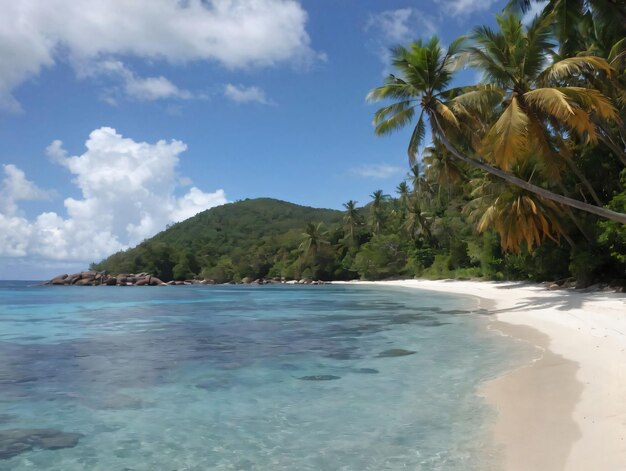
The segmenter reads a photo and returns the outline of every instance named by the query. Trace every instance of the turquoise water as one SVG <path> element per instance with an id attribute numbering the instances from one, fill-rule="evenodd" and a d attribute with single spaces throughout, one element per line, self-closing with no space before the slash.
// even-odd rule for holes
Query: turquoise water
<path id="1" fill-rule="evenodd" d="M 521 362 L 527 353 L 520 345 L 486 329 L 487 320 L 474 299 L 415 290 L 353 286 L 264 286 L 106 287 L 29 287 L 24 283 L 0 282 L 0 470 L 128 470 L 447 470 L 498 469 L 498 452 L 488 440 L 493 413 L 475 392 L 480 383 Z M 43 443 L 35 429 L 47 429 L 53 440 Z"/>

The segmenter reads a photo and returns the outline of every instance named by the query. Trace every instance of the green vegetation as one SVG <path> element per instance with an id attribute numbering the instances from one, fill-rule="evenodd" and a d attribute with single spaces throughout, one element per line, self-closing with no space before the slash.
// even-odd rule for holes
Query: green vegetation
<path id="1" fill-rule="evenodd" d="M 414 129 L 408 144 L 410 171 L 408 178 L 397 185 L 397 198 L 375 190 L 368 205 L 359 208 L 352 199 L 344 204 L 345 211 L 320 210 L 267 199 L 244 201 L 209 210 L 174 226 L 132 249 L 112 256 L 92 268 L 114 272 L 152 272 L 163 280 L 199 277 L 223 281 L 267 277 L 338 279 L 403 277 L 517 279 L 542 280 L 574 277 L 582 284 L 626 278 L 626 11 L 615 2 L 550 0 L 536 19 L 525 26 L 515 10 L 529 8 L 531 0 L 512 1 L 497 21 L 497 29 L 481 26 L 443 48 L 436 37 L 392 50 L 393 74 L 367 96 L 370 101 L 389 101 L 374 116 L 375 133 L 383 135 L 410 125 Z M 483 82 L 453 87 L 456 71 L 465 65 L 483 73 Z M 421 148 L 430 134 L 429 146 Z"/>

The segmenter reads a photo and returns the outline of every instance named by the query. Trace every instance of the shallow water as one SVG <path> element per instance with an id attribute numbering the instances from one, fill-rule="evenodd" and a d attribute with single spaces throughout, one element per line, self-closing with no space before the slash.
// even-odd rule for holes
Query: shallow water
<path id="1" fill-rule="evenodd" d="M 415 290 L 356 286 L 282 286 L 88 287 L 29 287 L 24 283 L 0 282 L 0 471 L 9 470 L 301 470 L 445 470 L 498 469 L 497 451 L 488 440 L 493 413 L 475 392 L 480 383 L 522 362 L 529 353 L 523 346 L 486 329 L 487 320 L 474 299 Z M 47 429 L 56 447 L 44 447 L 31 429 Z"/>

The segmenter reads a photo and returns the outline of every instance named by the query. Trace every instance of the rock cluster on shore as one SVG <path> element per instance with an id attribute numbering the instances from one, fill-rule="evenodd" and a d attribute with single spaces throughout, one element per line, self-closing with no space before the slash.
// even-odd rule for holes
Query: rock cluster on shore
<path id="1" fill-rule="evenodd" d="M 106 272 L 87 271 L 69 275 L 65 274 L 59 275 L 43 283 L 45 285 L 51 285 L 66 286 L 70 285 L 79 286 L 161 286 L 184 285 L 209 285 L 218 284 L 215 280 L 209 279 L 198 280 L 196 279 L 164 282 L 159 278 L 147 273 L 110 275 Z M 259 279 L 245 278 L 238 282 L 232 281 L 225 284 L 256 284 L 260 285 L 275 284 L 295 284 L 316 285 L 327 284 L 323 281 L 306 279 L 298 280 L 287 280 L 283 278 Z"/>

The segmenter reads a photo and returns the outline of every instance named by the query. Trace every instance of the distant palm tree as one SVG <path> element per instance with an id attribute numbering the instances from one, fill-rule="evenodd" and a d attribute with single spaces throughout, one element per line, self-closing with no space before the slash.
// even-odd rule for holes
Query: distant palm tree
<path id="1" fill-rule="evenodd" d="M 389 199 L 389 195 L 384 194 L 382 190 L 376 190 L 371 196 L 373 200 L 371 207 L 371 223 L 372 229 L 375 234 L 379 234 L 383 229 L 385 220 L 384 203 Z"/>
<path id="2" fill-rule="evenodd" d="M 398 200 L 399 200 L 402 216 L 406 210 L 411 190 L 409 186 L 406 181 L 402 181 L 396 186 L 396 191 L 399 196 Z"/>
<path id="3" fill-rule="evenodd" d="M 424 236 L 429 242 L 432 238 L 431 227 L 431 221 L 425 212 L 423 212 L 419 204 L 416 200 L 412 200 L 407 210 L 407 216 L 405 221 L 403 227 L 411 239 L 417 240 L 419 236 Z"/>
<path id="4" fill-rule="evenodd" d="M 363 218 L 361 214 L 356 206 L 357 202 L 353 200 L 349 200 L 348 202 L 343 204 L 344 208 L 346 209 L 346 213 L 343 219 L 344 229 L 349 233 L 351 242 L 354 246 L 356 240 L 355 235 L 356 230 L 359 226 L 363 224 Z"/>
<path id="5" fill-rule="evenodd" d="M 330 243 L 327 239 L 328 234 L 324 227 L 323 222 L 316 225 L 312 223 L 308 223 L 303 234 L 302 234 L 304 241 L 299 245 L 305 258 L 310 256 L 314 258 L 319 251 L 322 245 L 327 245 Z"/>
<path id="6" fill-rule="evenodd" d="M 436 191 L 432 183 L 425 178 L 425 176 L 420 173 L 418 165 L 415 165 L 411 167 L 408 177 L 412 183 L 413 191 L 413 197 L 421 201 L 431 201 L 435 195 Z"/>
<path id="7" fill-rule="evenodd" d="M 440 143 L 436 142 L 433 145 L 425 148 L 423 153 L 422 160 L 424 164 L 424 173 L 427 180 L 436 183 L 440 188 L 446 188 L 449 194 L 451 185 L 457 185 L 465 180 L 465 173 L 458 160 L 452 158 L 447 150 Z"/>

